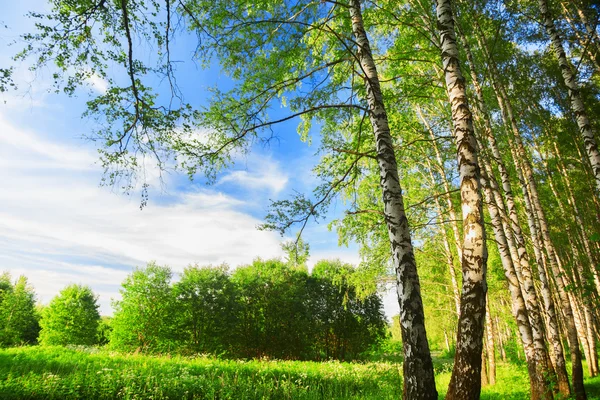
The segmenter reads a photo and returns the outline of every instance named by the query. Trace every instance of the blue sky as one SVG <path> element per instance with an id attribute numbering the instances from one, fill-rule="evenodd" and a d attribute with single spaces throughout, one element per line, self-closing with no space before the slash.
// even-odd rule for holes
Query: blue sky
<path id="1" fill-rule="evenodd" d="M 92 121 L 80 118 L 87 99 L 106 90 L 106 82 L 99 78 L 90 80 L 89 93 L 82 91 L 74 98 L 48 92 L 50 69 L 33 76 L 24 64 L 19 64 L 15 76 L 20 90 L 0 95 L 0 160 L 2 174 L 0 196 L 0 271 L 9 271 L 15 278 L 22 274 L 28 277 L 42 303 L 46 303 L 70 282 L 90 285 L 98 295 L 102 314 L 111 314 L 110 298 L 118 298 L 119 285 L 131 270 L 152 260 L 168 265 L 177 273 L 190 264 L 228 263 L 232 267 L 251 262 L 255 257 L 281 257 L 280 243 L 284 240 L 278 233 L 259 231 L 255 228 L 266 214 L 269 200 L 289 198 L 294 192 L 309 192 L 318 183 L 310 171 L 317 161 L 318 132 L 313 132 L 313 145 L 300 142 L 293 122 L 276 129 L 277 138 L 267 146 L 257 145 L 249 155 L 237 158 L 234 166 L 220 175 L 214 185 L 205 186 L 200 179 L 191 183 L 182 173 L 163 174 L 164 185 L 160 185 L 157 170 L 148 164 L 147 177 L 152 186 L 148 206 L 141 210 L 139 192 L 127 196 L 108 187 L 100 187 L 101 172 L 94 144 L 80 138 L 94 128 Z M 327 222 L 343 211 L 344 206 L 339 202 L 333 204 L 329 218 L 317 224 L 311 221 L 303 234 L 311 247 L 310 265 L 321 258 L 338 258 L 355 264 L 360 262 L 356 246 L 338 248 L 336 232 L 328 232 Z M 41 11 L 47 6 L 41 1 L 11 2 L 11 8 L 3 7 L 1 21 L 9 27 L 0 31 L 0 65 L 7 65 L 20 45 L 8 45 L 32 25 L 24 15 L 29 10 Z M 200 102 L 205 88 L 215 83 L 228 84 L 216 66 L 204 72 L 192 63 L 185 63 L 179 70 L 180 81 L 188 82 Z M 385 297 L 387 315 L 396 314 L 398 305 L 392 294 Z M 187 39 L 183 37 L 178 44 L 183 58 Z"/>

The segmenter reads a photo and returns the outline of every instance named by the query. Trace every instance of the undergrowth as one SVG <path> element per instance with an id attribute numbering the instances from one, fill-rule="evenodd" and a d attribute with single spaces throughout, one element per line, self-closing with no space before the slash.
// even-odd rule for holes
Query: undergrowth
<path id="1" fill-rule="evenodd" d="M 401 377 L 402 365 L 394 362 L 344 363 L 253 360 L 222 360 L 206 357 L 164 357 L 120 354 L 94 348 L 34 347 L 0 349 L 0 399 L 199 399 L 396 399 L 401 398 L 402 381 Z M 483 386 L 481 399 L 529 399 L 529 383 L 525 366 L 500 362 L 497 367 L 497 385 Z M 436 380 L 440 398 L 444 396 L 452 371 L 452 359 L 434 358 Z M 600 400 L 600 377 L 585 380 L 589 400 Z"/>

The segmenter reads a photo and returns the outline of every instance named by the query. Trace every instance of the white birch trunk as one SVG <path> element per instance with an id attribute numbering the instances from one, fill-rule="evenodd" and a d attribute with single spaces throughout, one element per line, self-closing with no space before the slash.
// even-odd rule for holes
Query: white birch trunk
<path id="1" fill-rule="evenodd" d="M 583 138 L 584 145 L 596 180 L 597 191 L 596 196 L 600 196 L 600 153 L 594 135 L 589 118 L 584 106 L 576 76 L 566 55 L 561 39 L 549 10 L 547 0 L 539 0 L 539 6 L 543 24 L 548 35 L 552 43 L 552 46 L 557 56 L 562 75 L 567 88 L 572 110 L 576 118 L 580 133 Z"/>
<path id="2" fill-rule="evenodd" d="M 522 168 L 522 164 L 528 164 L 527 153 L 518 151 L 509 135 L 508 141 L 512 156 L 523 193 L 524 202 L 535 255 L 538 266 L 538 271 L 541 284 L 542 295 L 548 319 L 548 336 L 553 346 L 556 358 L 554 363 L 560 391 L 562 395 L 570 395 L 570 390 L 558 324 L 550 287 L 545 270 L 545 260 L 543 250 L 547 243 L 542 238 L 541 230 L 538 226 L 538 214 L 534 206 L 532 198 L 538 196 L 532 174 L 528 174 L 526 178 Z M 488 60 L 488 65 L 498 102 L 502 112 L 502 117 L 508 130 L 516 140 L 520 140 L 520 135 L 511 104 L 490 56 L 484 36 L 476 21 L 475 26 L 478 31 L 478 41 Z M 577 362 L 574 362 L 574 371 L 578 371 Z M 576 353 L 574 359 L 577 359 Z"/>
<path id="3" fill-rule="evenodd" d="M 351 0 L 349 9 L 352 25 L 352 29 L 357 45 L 357 57 L 364 75 L 370 119 L 376 143 L 376 147 L 384 205 L 384 214 L 391 246 L 393 263 L 396 271 L 401 330 L 404 352 L 403 370 L 404 374 L 403 399 L 437 399 L 432 360 L 427 339 L 420 288 L 408 223 L 405 212 L 394 149 L 377 71 L 362 18 L 360 0 Z"/>
<path id="4" fill-rule="evenodd" d="M 446 399 L 479 399 L 481 387 L 481 356 L 485 317 L 487 249 L 485 241 L 480 174 L 471 114 L 467 101 L 465 81 L 460 70 L 451 4 L 449 0 L 437 0 L 437 18 L 440 37 L 442 60 L 448 96 L 451 104 L 452 116 L 459 168 L 464 240 L 462 247 L 463 255 L 462 260 L 463 282 L 461 298 L 461 312 L 458 325 L 457 347 L 453 371 Z"/>

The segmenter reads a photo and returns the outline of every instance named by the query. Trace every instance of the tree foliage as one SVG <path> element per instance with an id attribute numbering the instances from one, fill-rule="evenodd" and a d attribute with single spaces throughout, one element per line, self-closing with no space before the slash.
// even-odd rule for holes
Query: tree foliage
<path id="1" fill-rule="evenodd" d="M 115 310 L 111 325 L 110 346 L 116 349 L 127 351 L 166 352 L 176 349 L 177 328 L 175 324 L 176 316 L 175 298 L 171 284 L 172 273 L 170 268 L 151 262 L 144 268 L 138 268 L 122 282 L 121 299 L 114 301 L 113 306 Z"/>
<path id="2" fill-rule="evenodd" d="M 227 265 L 201 268 L 197 266 L 186 268 L 183 273 L 179 282 L 174 285 L 173 289 L 177 304 L 178 326 L 181 331 L 181 339 L 186 352 L 214 354 L 218 355 L 229 354 L 236 345 L 235 330 L 238 305 L 236 301 L 236 288 L 229 278 L 229 274 Z"/>
<path id="3" fill-rule="evenodd" d="M 384 159 L 397 159 L 402 189 L 394 196 L 405 201 L 405 221 L 415 246 L 427 313 L 426 324 L 435 348 L 450 347 L 457 324 L 456 303 L 461 282 L 454 271 L 473 250 L 462 247 L 470 221 L 457 221 L 458 210 L 473 211 L 474 206 L 459 205 L 463 154 L 457 160 L 451 109 L 446 86 L 462 86 L 455 110 L 466 110 L 467 98 L 472 106 L 480 167 L 471 164 L 485 191 L 491 254 L 488 295 L 492 317 L 485 326 L 504 354 L 519 340 L 530 368 L 533 398 L 552 398 L 550 364 L 556 368 L 561 396 L 571 394 L 562 350 L 566 328 L 577 398 L 584 398 L 579 347 L 583 348 L 591 376 L 596 374 L 600 289 L 600 224 L 600 203 L 596 184 L 599 168 L 593 151 L 600 122 L 599 9 L 593 1 L 557 1 L 509 0 L 444 2 L 445 35 L 440 37 L 432 0 L 358 2 L 320 1 L 274 2 L 184 0 L 160 2 L 53 0 L 50 14 L 30 14 L 39 22 L 35 32 L 25 36 L 27 47 L 17 58 L 34 57 L 36 69 L 55 64 L 57 86 L 71 95 L 93 75 L 108 79 L 109 90 L 88 103 L 88 114 L 100 122 L 92 135 L 98 142 L 109 182 L 123 180 L 126 191 L 143 166 L 142 158 L 152 155 L 164 169 L 170 161 L 193 177 L 200 172 L 214 180 L 218 171 L 231 163 L 233 155 L 251 150 L 255 143 L 272 140 L 278 125 L 295 119 L 302 140 L 318 130 L 320 160 L 314 171 L 320 182 L 312 192 L 274 201 L 263 227 L 282 232 L 325 216 L 334 197 L 344 200 L 345 213 L 329 225 L 337 230 L 341 243 L 358 242 L 363 260 L 358 272 L 336 263 L 318 264 L 310 275 L 303 270 L 305 251 L 300 242 L 286 248 L 290 268 L 277 261 L 258 261 L 229 274 L 218 269 L 186 271 L 182 285 L 170 289 L 168 272 L 156 297 L 168 302 L 185 301 L 179 331 L 166 333 L 145 329 L 166 341 L 189 340 L 200 321 L 214 331 L 214 317 L 235 332 L 237 348 L 228 341 L 192 340 L 195 351 L 227 352 L 247 357 L 263 356 L 289 358 L 351 357 L 364 349 L 359 338 L 377 331 L 376 300 L 367 306 L 373 288 L 384 283 L 394 267 L 399 277 L 403 271 L 391 261 L 389 224 L 379 167 Z M 177 84 L 170 48 L 177 31 L 175 21 L 198 37 L 193 56 L 207 67 L 216 61 L 229 79 L 226 87 L 212 88 L 205 108 L 186 102 Z M 376 125 L 368 122 L 385 116 L 394 158 L 377 154 Z M 352 28 L 360 18 L 378 77 L 375 83 L 360 61 L 366 55 Z M 440 51 L 455 26 L 458 46 L 441 54 L 464 72 L 465 79 L 443 79 L 450 62 L 440 63 Z M 142 58 L 134 38 L 159 51 L 158 57 Z M 11 68 L 1 69 L 0 89 L 9 88 Z M 108 78 L 107 70 L 114 65 L 122 68 L 124 80 Z M 486 314 L 481 310 L 464 317 L 480 327 Z M 380 112 L 372 113 L 369 102 L 377 85 Z M 223 293 L 234 292 L 235 306 L 225 311 Z M 140 347 L 139 335 L 126 340 L 130 349 Z M 298 329 L 310 332 L 313 342 L 297 334 Z M 406 288 L 406 282 L 399 278 L 397 288 Z M 468 367 L 478 368 L 478 355 Z M 510 303 L 516 322 L 509 321 Z M 472 348 L 479 349 L 480 337 Z"/>
<path id="4" fill-rule="evenodd" d="M 97 297 L 88 286 L 72 284 L 66 287 L 56 296 L 50 302 L 47 307 L 44 307 L 41 320 L 40 343 L 44 345 L 93 345 L 97 343 L 97 333 L 100 317 L 98 310 Z"/>
<path id="5" fill-rule="evenodd" d="M 35 307 L 35 294 L 32 287 L 28 283 L 26 278 L 23 275 L 12 284 L 9 273 L 3 273 L 0 277 L 0 347 L 4 347 L 25 344 L 36 344 L 40 328 L 39 323 L 39 316 Z"/>
<path id="6" fill-rule="evenodd" d="M 381 301 L 377 294 L 358 297 L 349 277 L 355 272 L 351 266 L 335 261 L 321 261 L 313 274 L 308 274 L 307 270 L 276 260 L 264 260 L 256 259 L 252 264 L 240 267 L 231 273 L 226 266 L 189 267 L 185 269 L 179 281 L 171 285 L 172 274 L 169 268 L 151 264 L 132 273 L 123 284 L 122 299 L 115 303 L 116 311 L 111 326 L 110 347 L 120 350 L 150 352 L 181 352 L 187 354 L 211 354 L 224 357 L 294 359 L 335 359 L 348 360 L 361 357 L 386 337 L 386 324 Z"/>

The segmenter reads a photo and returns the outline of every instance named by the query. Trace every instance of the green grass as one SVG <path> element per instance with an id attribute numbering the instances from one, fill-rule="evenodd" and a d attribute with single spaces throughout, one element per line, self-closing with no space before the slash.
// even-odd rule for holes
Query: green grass
<path id="1" fill-rule="evenodd" d="M 235 361 L 210 358 L 155 357 L 139 355 L 124 355 L 96 349 L 67 349 L 59 347 L 35 347 L 0 349 L 0 399 L 212 399 L 401 399 L 401 364 L 375 362 L 363 363 L 268 361 Z M 499 362 L 497 372 L 497 385 L 483 387 L 481 399 L 529 399 L 528 377 L 524 366 Z M 435 358 L 437 388 L 442 398 L 450 381 L 452 360 Z M 585 380 L 590 400 L 600 400 L 600 377 Z"/>
<path id="2" fill-rule="evenodd" d="M 599 400 L 600 398 L 600 376 L 598 376 L 594 378 L 588 378 L 585 383 L 586 383 L 586 389 L 588 396 L 588 400 Z"/>
<path id="3" fill-rule="evenodd" d="M 401 381 L 398 365 L 381 363 L 356 364 L 333 362 L 326 363 L 274 361 L 231 361 L 208 358 L 191 359 L 112 354 L 106 351 L 80 351 L 54 347 L 30 347 L 0 350 L 0 399 L 229 399 L 398 399 L 401 394 Z"/>
<path id="4" fill-rule="evenodd" d="M 486 400 L 515 399 L 529 399 L 529 380 L 525 366 L 519 366 L 501 362 L 497 364 L 496 385 L 489 385 L 482 387 L 482 391 L 481 398 Z M 447 370 L 444 372 L 436 374 L 436 384 L 441 400 L 445 394 L 451 377 L 451 370 Z M 451 368 L 451 361 L 448 362 Z"/>

